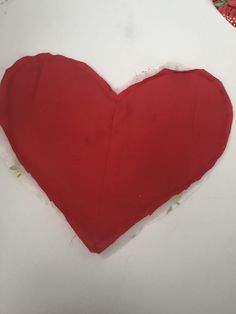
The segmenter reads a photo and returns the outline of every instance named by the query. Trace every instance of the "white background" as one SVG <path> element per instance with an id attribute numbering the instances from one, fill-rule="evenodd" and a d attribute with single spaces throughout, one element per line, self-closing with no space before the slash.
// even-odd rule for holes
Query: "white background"
<path id="1" fill-rule="evenodd" d="M 218 163 L 198 185 L 197 189 L 170 213 L 148 220 L 137 236 L 129 240 L 120 240 L 105 252 L 100 255 L 90 253 L 78 238 L 57 209 L 31 191 L 0 160 L 0 314 L 236 314 L 236 154 L 235 127 L 233 127 L 227 149 Z M 236 105 L 236 30 L 216 10 L 209 0 L 144 0 L 67 0 L 7 0 L 0 0 L 0 74 L 17 59 L 23 56 L 47 51 L 61 54 L 87 62 L 116 89 L 123 89 L 134 79 L 135 75 L 152 68 L 157 68 L 167 63 L 177 63 L 187 67 L 205 68 L 223 82 L 232 102 Z"/>

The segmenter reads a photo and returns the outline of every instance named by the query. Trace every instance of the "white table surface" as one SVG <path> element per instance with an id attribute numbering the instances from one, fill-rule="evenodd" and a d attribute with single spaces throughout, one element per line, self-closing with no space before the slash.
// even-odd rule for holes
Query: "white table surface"
<path id="1" fill-rule="evenodd" d="M 0 159 L 0 314 L 236 314 L 236 168 L 236 131 L 233 125 L 229 143 L 223 156 L 217 164 L 198 185 L 197 189 L 167 215 L 155 216 L 145 222 L 141 231 L 132 240 L 122 239 L 101 255 L 90 253 L 78 238 L 74 237 L 74 232 L 57 209 L 33 192 L 9 170 L 4 161 Z M 149 0 L 99 0 L 39 0 L 0 0 L 0 74 L 17 59 L 23 56 L 47 51 L 62 54 L 86 62 L 105 78 L 114 89 L 121 90 L 130 84 L 137 74 L 169 63 L 206 69 L 222 81 L 233 103 L 236 104 L 236 30 L 216 10 L 209 0 L 181 0 L 177 1 Z"/>

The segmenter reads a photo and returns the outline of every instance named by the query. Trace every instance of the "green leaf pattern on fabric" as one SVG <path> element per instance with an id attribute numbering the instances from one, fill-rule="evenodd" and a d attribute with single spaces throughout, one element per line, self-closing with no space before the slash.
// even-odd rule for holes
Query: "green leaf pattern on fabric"
<path id="1" fill-rule="evenodd" d="M 216 8 L 218 8 L 225 4 L 227 4 L 228 0 L 220 0 L 214 3 Z"/>

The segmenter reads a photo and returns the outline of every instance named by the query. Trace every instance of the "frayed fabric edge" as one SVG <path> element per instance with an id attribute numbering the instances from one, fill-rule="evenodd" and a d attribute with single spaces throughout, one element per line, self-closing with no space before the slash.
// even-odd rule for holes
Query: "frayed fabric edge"
<path id="1" fill-rule="evenodd" d="M 24 186 L 29 190 L 35 194 L 43 203 L 47 205 L 52 203 L 49 199 L 46 194 L 40 187 L 36 181 L 33 178 L 25 169 L 21 164 L 17 158 L 12 148 L 4 131 L 2 127 L 0 125 L 0 158 L 5 165 L 13 175 L 17 177 Z"/>
<path id="2" fill-rule="evenodd" d="M 114 90 L 116 93 L 120 93 L 121 92 L 130 86 L 134 84 L 142 81 L 149 77 L 150 77 L 158 73 L 164 69 L 167 69 L 177 71 L 186 71 L 190 70 L 197 69 L 197 67 L 194 67 L 186 66 L 170 62 L 164 64 L 163 65 L 158 67 L 150 66 L 138 73 L 136 73 L 132 79 L 128 81 L 128 84 L 124 84 L 126 85 L 118 88 L 114 88 Z"/>

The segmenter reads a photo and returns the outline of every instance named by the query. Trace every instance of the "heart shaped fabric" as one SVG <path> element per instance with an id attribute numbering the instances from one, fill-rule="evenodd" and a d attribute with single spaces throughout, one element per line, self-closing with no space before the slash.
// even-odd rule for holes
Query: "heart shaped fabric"
<path id="1" fill-rule="evenodd" d="M 164 69 L 152 76 L 132 85 L 117 95 L 106 82 L 85 63 L 57 55 L 42 53 L 35 56 L 27 56 L 20 59 L 6 71 L 1 83 L 0 92 L 0 122 L 18 159 L 60 210 L 83 242 L 92 252 L 101 252 L 133 225 L 156 209 L 173 196 L 186 189 L 212 167 L 225 148 L 231 127 L 232 117 L 232 105 L 221 82 L 206 71 L 201 69 L 178 71 Z"/>

